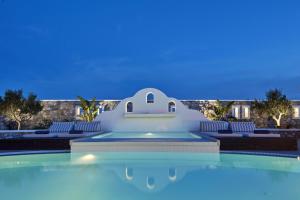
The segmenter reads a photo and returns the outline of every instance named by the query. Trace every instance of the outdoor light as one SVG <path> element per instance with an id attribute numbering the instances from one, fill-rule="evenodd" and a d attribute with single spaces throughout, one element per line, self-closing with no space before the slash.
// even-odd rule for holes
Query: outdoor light
<path id="1" fill-rule="evenodd" d="M 79 162 L 81 163 L 85 163 L 86 164 L 91 163 L 96 160 L 96 156 L 92 154 L 87 154 L 79 158 Z"/>

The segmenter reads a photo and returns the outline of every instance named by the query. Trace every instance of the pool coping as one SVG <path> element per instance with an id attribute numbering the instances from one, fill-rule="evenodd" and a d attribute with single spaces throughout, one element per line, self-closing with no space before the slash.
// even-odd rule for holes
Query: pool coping
<path id="1" fill-rule="evenodd" d="M 247 155 L 264 156 L 275 157 L 279 157 L 292 158 L 300 160 L 300 151 L 298 155 L 290 153 L 271 152 L 266 152 L 258 151 L 260 152 L 250 151 L 228 151 L 224 150 L 226 151 L 220 151 L 220 154 L 228 154 Z M 30 155 L 47 154 L 51 154 L 70 153 L 70 154 L 73 153 L 69 150 L 42 150 L 40 151 L 24 151 L 6 152 L 0 152 L 0 157 L 5 156 L 9 156 L 26 155 Z"/>
<path id="2" fill-rule="evenodd" d="M 72 152 L 99 151 L 100 152 L 124 151 L 129 152 L 140 151 L 147 152 L 145 151 L 164 152 L 168 151 L 171 152 L 175 151 L 178 152 L 182 151 L 183 152 L 219 152 L 220 148 L 220 144 L 218 140 L 208 137 L 197 134 L 193 132 L 186 132 L 194 137 L 192 138 L 155 138 L 156 137 L 150 138 L 120 138 L 105 138 L 114 132 L 107 132 L 99 135 L 99 138 L 90 137 L 77 139 L 70 141 L 71 151 Z"/>
<path id="3" fill-rule="evenodd" d="M 92 138 L 85 138 L 87 139 L 77 140 L 75 141 L 78 142 L 100 142 L 98 143 L 105 142 L 201 142 L 199 141 L 204 142 L 202 141 L 209 142 L 215 142 L 213 141 L 201 138 L 96 138 L 90 139 Z"/>
<path id="4" fill-rule="evenodd" d="M 271 152 L 255 151 L 239 151 L 227 150 L 223 150 L 219 152 L 225 154 L 231 154 L 248 155 L 252 155 L 263 156 L 280 157 L 294 158 L 300 160 L 300 153 L 299 151 L 298 155 L 290 153 Z"/>
<path id="5" fill-rule="evenodd" d="M 71 143 L 76 142 L 198 142 L 202 141 L 207 142 L 218 142 L 218 139 L 211 137 L 208 136 L 204 134 L 200 134 L 196 132 L 187 132 L 196 137 L 194 138 L 105 138 L 105 136 L 106 135 L 110 134 L 112 132 L 103 132 L 103 133 L 96 135 L 99 136 L 104 136 L 104 137 L 97 138 L 89 137 L 81 138 L 77 138 L 70 141 Z"/>
<path id="6" fill-rule="evenodd" d="M 0 152 L 0 157 L 5 156 L 12 156 L 23 155 L 27 155 L 44 154 L 52 154 L 67 153 L 71 153 L 71 151 L 69 150 L 33 150 L 31 151 L 12 151 L 4 152 Z"/>

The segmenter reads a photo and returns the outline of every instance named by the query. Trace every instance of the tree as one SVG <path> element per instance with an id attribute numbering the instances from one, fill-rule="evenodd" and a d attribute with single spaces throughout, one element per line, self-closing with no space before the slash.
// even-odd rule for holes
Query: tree
<path id="1" fill-rule="evenodd" d="M 229 113 L 231 109 L 233 104 L 234 104 L 234 101 L 229 102 L 227 103 L 223 103 L 219 100 L 217 100 L 215 104 L 213 104 L 207 103 L 203 105 L 204 109 L 204 112 L 208 118 L 215 120 L 228 120 L 228 113 Z"/>
<path id="2" fill-rule="evenodd" d="M 0 101 L 0 108 L 1 114 L 8 118 L 9 119 L 17 123 L 17 129 L 20 130 L 22 123 L 32 118 L 32 116 L 38 114 L 43 108 L 43 107 L 35 94 L 31 93 L 29 94 L 27 98 L 23 96 L 23 91 L 21 90 L 7 90 L 3 98 L 1 96 Z"/>
<path id="3" fill-rule="evenodd" d="M 253 103 L 253 107 L 256 112 L 261 115 L 265 114 L 272 118 L 275 122 L 277 127 L 281 127 L 281 121 L 283 117 L 293 113 L 293 110 L 291 102 L 287 99 L 286 95 L 282 94 L 281 90 L 275 89 L 273 90 L 269 90 L 266 94 L 266 100 L 261 101 L 255 100 Z"/>
<path id="4" fill-rule="evenodd" d="M 113 110 L 116 105 L 114 102 L 110 101 L 103 101 L 100 103 L 102 107 L 104 110 L 105 111 Z"/>
<path id="5" fill-rule="evenodd" d="M 83 112 L 80 116 L 81 119 L 85 121 L 89 122 L 93 121 L 96 117 L 98 113 L 98 109 L 96 99 L 94 98 L 93 97 L 92 101 L 89 101 L 80 96 L 76 97 L 80 100 L 80 105 L 83 111 Z"/>

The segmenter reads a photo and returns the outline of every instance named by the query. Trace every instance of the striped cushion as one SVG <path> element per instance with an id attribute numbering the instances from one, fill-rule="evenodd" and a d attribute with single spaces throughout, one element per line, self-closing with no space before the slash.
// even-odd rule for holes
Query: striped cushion
<path id="1" fill-rule="evenodd" d="M 79 131 L 79 130 L 85 132 L 92 132 L 101 131 L 100 121 L 96 121 L 92 122 L 77 122 L 74 127 L 74 130 Z"/>
<path id="2" fill-rule="evenodd" d="M 228 122 L 222 121 L 201 121 L 200 124 L 200 131 L 203 132 L 218 132 L 220 130 L 227 130 L 228 128 Z"/>
<path id="3" fill-rule="evenodd" d="M 51 133 L 52 133 L 68 132 L 72 130 L 74 126 L 74 122 L 52 122 L 54 123 L 50 126 L 49 131 Z"/>
<path id="4" fill-rule="evenodd" d="M 230 125 L 231 130 L 234 132 L 249 132 L 253 133 L 255 129 L 255 124 L 252 122 L 231 122 Z"/>

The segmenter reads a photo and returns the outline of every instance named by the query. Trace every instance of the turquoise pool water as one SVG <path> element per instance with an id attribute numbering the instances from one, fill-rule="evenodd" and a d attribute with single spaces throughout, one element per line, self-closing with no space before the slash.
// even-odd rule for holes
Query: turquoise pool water
<path id="1" fill-rule="evenodd" d="M 126 200 L 169 200 L 187 199 L 226 200 L 300 200 L 300 161 L 292 158 L 226 154 L 161 153 L 86 153 L 84 154 L 55 154 L 8 156 L 0 157 L 0 198 L 4 200 L 97 200 L 115 200 L 119 199 Z"/>
<path id="2" fill-rule="evenodd" d="M 93 137 L 94 139 L 103 138 L 141 138 L 145 139 L 150 138 L 166 138 L 191 139 L 196 138 L 200 139 L 201 137 L 191 133 L 186 132 L 180 133 L 159 132 L 155 132 L 137 133 L 131 132 L 133 133 L 127 132 L 111 132 L 109 133 L 108 133 L 100 135 Z"/>

